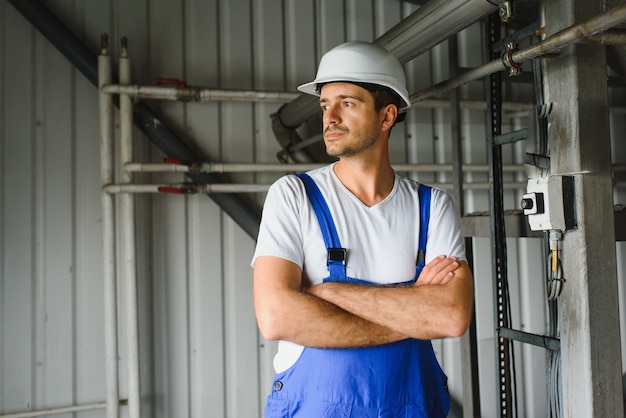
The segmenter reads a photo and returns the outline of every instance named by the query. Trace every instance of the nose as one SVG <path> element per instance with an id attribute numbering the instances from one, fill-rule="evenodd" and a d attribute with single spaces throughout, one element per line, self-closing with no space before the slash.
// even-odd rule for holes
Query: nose
<path id="1" fill-rule="evenodd" d="M 323 115 L 323 121 L 326 126 L 333 124 L 339 124 L 341 120 L 340 114 L 339 111 L 338 106 L 331 104 L 329 104 Z"/>

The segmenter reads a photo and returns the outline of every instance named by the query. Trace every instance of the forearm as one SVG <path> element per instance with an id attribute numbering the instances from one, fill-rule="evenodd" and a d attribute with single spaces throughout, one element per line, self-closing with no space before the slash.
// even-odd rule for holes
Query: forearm
<path id="1" fill-rule="evenodd" d="M 384 326 L 372 322 L 348 312 L 301 289 L 301 281 L 286 278 L 300 277 L 301 273 L 298 267 L 291 263 L 284 264 L 278 260 L 266 259 L 259 259 L 255 265 L 254 290 L 255 309 L 260 330 L 264 337 L 271 340 L 287 340 L 304 346 L 344 348 L 378 345 L 405 339 L 405 336 Z"/>
<path id="2" fill-rule="evenodd" d="M 340 283 L 328 283 L 315 287 L 313 291 L 315 295 L 347 311 L 364 319 L 389 328 L 403 335 L 419 339 L 429 339 L 459 336 L 463 334 L 469 325 L 473 300 L 473 289 L 470 272 L 465 262 L 457 271 L 453 279 L 446 283 L 394 288 L 368 286 Z"/>
<path id="3" fill-rule="evenodd" d="M 384 326 L 364 319 L 316 297 L 302 292 L 294 292 L 290 295 L 285 295 L 283 301 L 289 300 L 288 304 L 282 302 L 273 314 L 276 321 L 272 329 L 273 339 L 287 340 L 302 345 L 312 347 L 339 348 L 361 347 L 377 345 L 393 342 L 407 337 Z"/>

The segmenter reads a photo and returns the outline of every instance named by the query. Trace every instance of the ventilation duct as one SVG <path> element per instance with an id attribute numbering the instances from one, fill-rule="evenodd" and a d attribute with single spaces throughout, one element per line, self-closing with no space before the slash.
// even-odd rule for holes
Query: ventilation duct
<path id="1" fill-rule="evenodd" d="M 475 22 L 499 9 L 507 1 L 467 0 L 431 0 L 422 6 L 387 32 L 373 42 L 387 49 L 399 59 L 402 64 L 406 63 Z M 278 141 L 285 151 L 278 158 L 285 161 L 289 159 L 295 162 L 324 161 L 328 158 L 325 153 L 321 141 L 315 141 L 310 145 L 301 138 L 318 135 L 321 125 L 319 107 L 316 97 L 308 95 L 302 95 L 291 102 L 281 107 L 272 117 L 272 128 Z M 314 132 L 307 132 L 308 126 L 302 126 L 306 121 Z M 307 134 L 301 136 L 298 131 Z"/>

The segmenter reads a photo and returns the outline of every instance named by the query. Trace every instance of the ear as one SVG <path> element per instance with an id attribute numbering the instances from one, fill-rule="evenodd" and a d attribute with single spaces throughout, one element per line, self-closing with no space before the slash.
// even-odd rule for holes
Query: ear
<path id="1" fill-rule="evenodd" d="M 381 109 L 382 115 L 381 129 L 384 131 L 390 130 L 393 126 L 397 118 L 398 114 L 398 109 L 394 104 L 390 104 Z"/>

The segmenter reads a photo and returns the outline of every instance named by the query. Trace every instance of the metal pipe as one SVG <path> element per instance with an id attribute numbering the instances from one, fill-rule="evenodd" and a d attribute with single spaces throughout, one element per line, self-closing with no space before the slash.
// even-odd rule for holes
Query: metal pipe
<path id="1" fill-rule="evenodd" d="M 266 192 L 272 184 L 224 184 L 226 183 L 200 185 L 193 183 L 180 183 L 178 184 L 110 184 L 104 187 L 103 191 L 108 194 L 129 193 L 166 193 L 185 194 L 205 192 L 226 193 L 235 193 Z M 467 190 L 480 190 L 487 189 L 488 185 L 484 183 L 476 182 L 469 183 L 465 182 L 463 187 Z M 525 182 L 508 182 L 504 184 L 505 188 L 509 188 L 525 189 L 527 185 Z M 428 182 L 429 185 L 447 190 L 451 190 L 455 187 L 450 183 L 438 183 Z M 614 187 L 626 188 L 626 182 L 620 181 L 614 183 Z"/>
<path id="2" fill-rule="evenodd" d="M 273 91 L 254 91 L 214 89 L 193 87 L 146 86 L 113 84 L 104 87 L 103 92 L 111 94 L 128 95 L 135 98 L 162 100 L 191 101 L 201 102 L 212 101 L 253 102 L 270 102 L 285 103 L 293 100 L 299 95 L 296 93 Z"/>
<path id="3" fill-rule="evenodd" d="M 109 184 L 103 188 L 104 192 L 109 194 L 128 193 L 157 193 L 159 192 L 158 188 L 166 185 L 150 184 Z"/>
<path id="4" fill-rule="evenodd" d="M 586 43 L 599 44 L 618 46 L 622 46 L 626 45 L 626 31 L 622 30 L 608 30 L 605 32 L 600 33 L 591 36 L 585 41 Z"/>
<path id="5" fill-rule="evenodd" d="M 107 185 L 104 189 L 105 192 L 110 194 L 147 193 L 165 193 L 180 194 L 209 193 L 261 193 L 266 192 L 270 188 L 271 184 L 210 184 L 200 185 L 192 183 L 180 183 L 178 184 L 113 184 Z M 489 187 L 487 183 L 480 182 L 474 183 L 464 183 L 464 190 L 485 190 Z M 528 183 L 524 182 L 507 182 L 504 187 L 512 189 L 525 189 Z M 449 190 L 453 189 L 454 185 L 450 183 L 440 183 L 428 182 L 429 185 L 438 188 Z"/>
<path id="6" fill-rule="evenodd" d="M 224 184 L 208 184 L 200 186 L 204 191 L 208 193 L 214 192 L 219 193 L 227 193 L 231 192 L 244 193 L 254 193 L 265 192 L 269 189 L 270 185 L 258 184 L 230 184 L 232 185 Z"/>
<path id="7" fill-rule="evenodd" d="M 517 63 L 520 63 L 537 57 L 556 52 L 567 46 L 584 41 L 588 38 L 599 33 L 616 26 L 626 21 L 626 3 L 623 3 L 605 12 L 599 14 L 580 24 L 571 26 L 563 30 L 552 35 L 543 41 L 522 50 L 517 51 L 512 54 L 512 60 Z"/>
<path id="8" fill-rule="evenodd" d="M 37 0 L 8 0 L 12 5 L 18 11 L 45 37 L 94 85 L 98 87 L 98 69 L 96 56 L 45 6 L 44 2 Z M 152 143 L 168 156 L 185 161 L 192 161 L 201 160 L 191 148 L 179 137 L 150 109 L 142 101 L 135 105 L 135 124 Z M 258 233 L 260 218 L 260 214 L 238 196 L 230 194 L 210 194 L 209 197 L 243 229 L 248 235 L 255 239 Z M 223 180 L 216 176 L 190 174 L 188 178 L 197 183 L 223 183 Z M 113 82 L 109 81 L 107 86 Z"/>
<path id="9" fill-rule="evenodd" d="M 250 172 L 263 173 L 288 173 L 308 171 L 322 167 L 327 164 L 312 163 L 308 164 L 236 163 L 222 163 L 208 162 L 200 164 L 197 168 L 200 172 L 213 173 L 246 173 Z M 187 172 L 197 169 L 188 165 L 161 163 L 129 163 L 125 165 L 125 170 L 135 172 Z M 453 164 L 393 164 L 393 169 L 398 172 L 440 172 L 444 171 L 449 172 L 453 171 Z M 485 164 L 470 164 L 462 166 L 465 172 L 487 172 L 489 167 Z M 503 166 L 504 171 L 515 172 L 520 172 L 524 170 L 524 164 L 512 164 Z"/>
<path id="10" fill-rule="evenodd" d="M 466 28 L 473 23 L 497 10 L 506 1 L 500 0 L 496 1 L 478 0 L 430 0 L 373 42 L 384 47 L 399 59 L 401 63 L 406 63 L 427 51 L 444 40 Z"/>
<path id="11" fill-rule="evenodd" d="M 111 184 L 104 188 L 107 193 L 111 194 L 154 193 L 190 194 L 199 193 L 245 193 L 266 192 L 269 188 L 271 184 L 208 184 L 200 185 L 193 183 L 180 183 L 178 184 Z"/>
<path id="12" fill-rule="evenodd" d="M 60 414 L 69 413 L 73 413 L 94 410 L 98 409 L 102 409 L 106 407 L 106 401 L 101 403 L 88 404 L 77 406 L 61 407 L 44 409 L 20 412 L 9 413 L 0 415 L 0 418 L 28 418 Z"/>
<path id="13" fill-rule="evenodd" d="M 200 160 L 192 150 L 178 138 L 176 134 L 147 108 L 142 101 L 135 105 L 135 125 L 160 149 L 167 155 L 182 161 L 196 161 Z M 259 230 L 260 214 L 247 204 L 238 196 L 231 194 L 210 193 L 209 197 L 225 212 L 252 238 L 256 239 Z M 224 181 L 215 175 L 202 173 L 198 174 L 189 173 L 188 177 L 197 184 L 215 183 L 223 183 Z"/>
<path id="14" fill-rule="evenodd" d="M 571 26 L 554 34 L 540 42 L 520 50 L 505 53 L 502 59 L 494 60 L 484 65 L 468 71 L 456 77 L 451 78 L 419 92 L 410 95 L 410 101 L 419 101 L 435 95 L 439 93 L 500 71 L 506 70 L 514 66 L 518 66 L 527 61 L 542 56 L 556 52 L 568 46 L 582 42 L 592 36 L 626 21 L 626 3 L 623 3 L 580 24 Z"/>
<path id="15" fill-rule="evenodd" d="M 118 355 L 117 318 L 116 262 L 115 253 L 113 196 L 103 191 L 101 194 L 102 212 L 103 244 L 103 292 L 105 313 L 104 314 L 105 371 L 106 389 L 106 418 L 119 418 L 119 395 L 117 359 Z M 112 96 L 99 92 L 100 126 L 101 183 L 103 187 L 113 182 L 113 166 L 112 162 L 113 150 L 113 105 Z M 102 86 L 111 83 L 111 63 L 107 48 L 107 37 L 103 35 L 101 53 L 98 58 L 98 85 Z"/>
<path id="16" fill-rule="evenodd" d="M 163 163 L 128 163 L 124 165 L 124 170 L 128 172 L 179 172 L 184 173 L 189 172 L 190 168 L 188 165 L 177 164 Z"/>
<path id="17" fill-rule="evenodd" d="M 139 346 L 136 257 L 135 216 L 135 205 L 134 194 L 129 193 L 120 195 L 121 217 L 121 223 L 123 256 L 122 269 L 125 282 L 126 298 L 126 320 L 128 371 L 128 406 L 130 418 L 140 418 L 140 401 Z M 119 99 L 120 115 L 120 157 L 122 165 L 131 162 L 133 158 L 132 129 L 133 112 L 132 99 L 127 95 L 121 95 Z M 121 53 L 119 59 L 119 79 L 121 85 L 131 84 L 131 69 L 127 51 L 127 43 L 126 38 L 122 38 Z M 122 182 L 133 183 L 133 173 L 122 170 L 121 177 Z"/>
<path id="18" fill-rule="evenodd" d="M 373 42 L 387 49 L 404 64 L 439 43 L 487 15 L 495 11 L 505 1 L 469 0 L 430 0 Z M 308 95 L 300 95 L 297 99 L 279 109 L 273 117 L 274 121 L 273 128 L 279 142 L 284 143 L 290 141 L 284 137 L 291 135 L 292 131 L 319 111 L 319 106 L 315 97 Z"/>
<path id="19" fill-rule="evenodd" d="M 433 109 L 437 108 L 442 109 L 449 109 L 451 106 L 450 100 L 446 99 L 430 99 L 426 100 L 417 101 L 411 104 L 411 108 L 420 108 Z M 514 112 L 519 113 L 523 112 L 527 113 L 535 109 L 535 105 L 533 103 L 513 102 L 503 102 L 503 110 L 510 112 Z M 460 100 L 460 105 L 461 109 L 478 110 L 486 110 L 486 105 L 485 101 L 471 100 Z"/>

